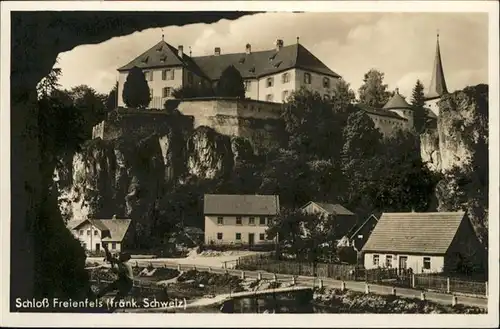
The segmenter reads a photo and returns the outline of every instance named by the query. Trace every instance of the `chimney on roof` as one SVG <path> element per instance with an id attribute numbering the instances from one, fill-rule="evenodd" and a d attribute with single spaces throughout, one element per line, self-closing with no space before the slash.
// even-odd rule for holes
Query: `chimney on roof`
<path id="1" fill-rule="evenodd" d="M 276 51 L 279 51 L 283 46 L 283 40 L 281 39 L 277 39 L 276 42 Z"/>
<path id="2" fill-rule="evenodd" d="M 219 56 L 221 53 L 221 48 L 219 47 L 215 47 L 214 51 L 214 55 L 217 56 Z"/>
<path id="3" fill-rule="evenodd" d="M 178 48 L 178 56 L 182 58 L 183 56 L 183 45 L 179 45 Z"/>
<path id="4" fill-rule="evenodd" d="M 190 47 L 189 45 L 189 55 L 191 58 L 192 54 L 191 45 Z"/>
<path id="5" fill-rule="evenodd" d="M 398 94 L 399 94 L 399 88 L 395 88 L 395 93 Z"/>
<path id="6" fill-rule="evenodd" d="M 246 54 L 251 54 L 251 45 L 250 44 L 246 44 Z"/>

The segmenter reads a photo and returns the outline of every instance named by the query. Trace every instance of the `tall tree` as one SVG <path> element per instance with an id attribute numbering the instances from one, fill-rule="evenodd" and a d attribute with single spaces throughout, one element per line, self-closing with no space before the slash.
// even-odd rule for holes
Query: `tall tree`
<path id="1" fill-rule="evenodd" d="M 54 92 L 59 89 L 60 85 L 59 83 L 59 79 L 62 73 L 61 69 L 59 68 L 53 68 L 46 77 L 45 77 L 39 82 L 37 86 L 37 90 L 38 98 L 48 97 Z"/>
<path id="2" fill-rule="evenodd" d="M 197 85 L 186 85 L 179 88 L 173 90 L 172 96 L 177 99 L 190 98 L 211 97 L 215 95 L 213 88 L 208 84 L 203 84 L 201 83 Z"/>
<path id="3" fill-rule="evenodd" d="M 125 82 L 122 96 L 125 103 L 128 107 L 135 108 L 145 108 L 150 104 L 151 98 L 149 87 L 144 74 L 142 70 L 137 67 L 133 67 L 130 71 Z"/>
<path id="4" fill-rule="evenodd" d="M 421 133 L 425 129 L 425 125 L 427 120 L 427 111 L 425 108 L 425 104 L 424 87 L 420 80 L 417 80 L 412 92 L 411 104 L 414 110 L 414 128 L 417 133 Z"/>
<path id="5" fill-rule="evenodd" d="M 117 81 L 113 88 L 109 93 L 106 100 L 106 109 L 107 111 L 111 111 L 115 110 L 118 106 L 118 83 Z"/>
<path id="6" fill-rule="evenodd" d="M 340 145 L 342 145 L 341 122 L 338 115 L 333 112 L 331 103 L 323 99 L 319 93 L 302 88 L 290 94 L 289 100 L 284 105 L 282 116 L 285 123 L 285 127 L 289 140 L 288 147 L 299 154 L 318 159 L 331 159 L 338 160 L 340 151 Z"/>
<path id="7" fill-rule="evenodd" d="M 333 90 L 332 95 L 331 102 L 333 106 L 333 111 L 336 113 L 350 113 L 352 110 L 353 104 L 355 101 L 355 95 L 354 91 L 350 88 L 350 84 L 344 80 L 340 78 L 333 86 Z"/>
<path id="8" fill-rule="evenodd" d="M 245 98 L 245 88 L 243 79 L 239 71 L 232 65 L 230 65 L 223 71 L 221 75 L 217 84 L 216 94 L 220 97 L 230 97 Z"/>
<path id="9" fill-rule="evenodd" d="M 360 103 L 368 105 L 377 108 L 381 108 L 386 104 L 390 97 L 391 93 L 387 91 L 387 84 L 383 84 L 384 74 L 375 69 L 370 69 L 364 76 L 363 83 L 359 89 L 359 99 Z"/>

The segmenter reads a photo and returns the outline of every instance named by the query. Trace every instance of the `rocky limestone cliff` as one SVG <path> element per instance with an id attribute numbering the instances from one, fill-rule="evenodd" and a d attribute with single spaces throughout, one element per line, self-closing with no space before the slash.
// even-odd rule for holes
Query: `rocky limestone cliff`
<path id="1" fill-rule="evenodd" d="M 444 178 L 437 184 L 436 191 L 439 211 L 445 211 L 466 210 L 481 240 L 487 243 L 488 213 L 488 85 L 476 85 L 444 96 L 438 103 L 440 111 L 436 131 L 427 132 L 421 135 L 421 149 L 422 159 L 427 162 L 430 168 L 442 174 Z"/>
<path id="2" fill-rule="evenodd" d="M 107 140 L 97 138 L 87 142 L 79 153 L 62 158 L 55 171 L 54 179 L 59 195 L 58 199 L 61 213 L 66 221 L 83 219 L 88 217 L 101 218 L 109 218 L 114 214 L 131 218 L 137 223 L 148 225 L 148 212 L 154 208 L 155 201 L 160 198 L 171 185 L 182 180 L 186 176 L 205 180 L 230 177 L 236 162 L 247 161 L 254 157 L 253 149 L 248 141 L 240 137 L 230 137 L 219 134 L 210 128 L 202 126 L 189 133 L 171 130 L 164 134 L 152 134 L 139 140 L 123 137 Z"/>

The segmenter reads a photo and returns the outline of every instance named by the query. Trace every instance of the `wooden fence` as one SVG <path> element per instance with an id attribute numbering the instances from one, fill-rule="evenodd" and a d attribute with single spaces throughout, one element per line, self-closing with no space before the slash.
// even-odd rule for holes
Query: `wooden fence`
<path id="1" fill-rule="evenodd" d="M 487 296 L 488 292 L 488 283 L 484 281 L 476 281 L 460 279 L 429 274 L 415 274 L 408 270 L 404 270 L 388 268 L 366 269 L 353 265 L 331 264 L 319 263 L 315 264 L 290 261 L 279 260 L 272 258 L 270 254 L 265 255 L 252 255 L 240 257 L 237 263 L 236 267 L 240 269 L 249 270 L 260 270 L 275 273 L 310 276 L 315 276 L 339 280 L 354 281 L 364 281 L 370 283 L 436 291 L 447 293 L 459 293 L 476 295 L 481 296 Z"/>

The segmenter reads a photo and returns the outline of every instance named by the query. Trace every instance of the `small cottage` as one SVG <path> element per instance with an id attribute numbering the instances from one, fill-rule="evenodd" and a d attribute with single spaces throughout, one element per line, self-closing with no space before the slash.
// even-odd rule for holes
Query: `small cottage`
<path id="1" fill-rule="evenodd" d="M 117 219 L 114 215 L 112 219 L 87 219 L 74 223 L 69 227 L 74 236 L 80 241 L 85 250 L 90 251 L 101 251 L 104 244 L 108 245 L 108 250 L 117 252 L 121 251 L 128 240 L 130 236 L 129 231 L 131 219 Z"/>
<path id="2" fill-rule="evenodd" d="M 311 201 L 301 207 L 302 211 L 309 214 L 316 214 L 325 216 L 326 218 L 333 219 L 335 224 L 335 235 L 337 239 L 340 239 L 349 232 L 349 231 L 356 223 L 356 217 L 354 213 L 339 204 L 325 203 Z"/>
<path id="3" fill-rule="evenodd" d="M 450 272 L 458 271 L 465 266 L 482 267 L 485 260 L 484 248 L 479 241 L 470 221 L 464 212 L 451 212 L 417 213 L 383 213 L 362 250 L 364 257 L 364 265 L 367 269 L 380 267 L 406 269 L 411 268 L 414 273 L 427 273 Z"/>

